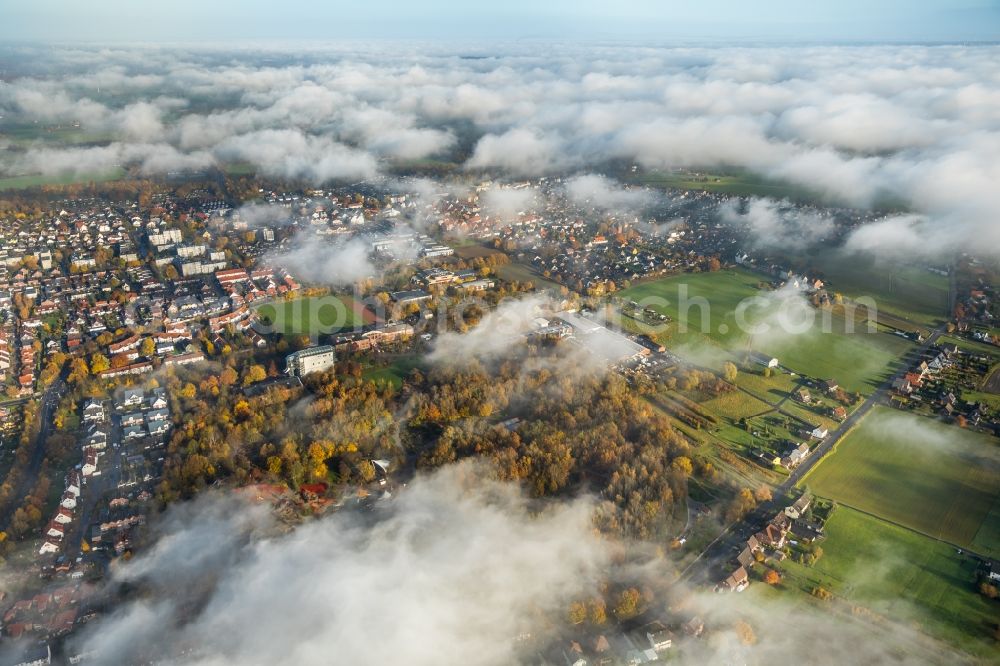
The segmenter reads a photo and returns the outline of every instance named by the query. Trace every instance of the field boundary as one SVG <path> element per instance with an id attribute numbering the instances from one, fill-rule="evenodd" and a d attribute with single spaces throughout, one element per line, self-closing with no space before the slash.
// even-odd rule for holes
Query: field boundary
<path id="1" fill-rule="evenodd" d="M 868 414 L 866 413 L 854 423 L 846 430 L 840 434 L 832 446 L 817 459 L 800 479 L 796 482 L 795 486 L 799 487 L 804 484 L 812 473 L 823 464 L 826 458 L 836 452 L 839 446 L 858 426 Z"/>
<path id="2" fill-rule="evenodd" d="M 981 560 L 989 560 L 990 558 L 967 547 L 956 544 L 946 539 L 929 534 L 921 530 L 905 525 L 858 507 L 846 502 L 826 497 L 823 498 L 836 503 L 837 506 L 847 507 L 852 510 L 883 522 L 890 525 L 906 530 L 920 536 L 928 538 L 961 551 L 962 553 L 971 555 Z"/>

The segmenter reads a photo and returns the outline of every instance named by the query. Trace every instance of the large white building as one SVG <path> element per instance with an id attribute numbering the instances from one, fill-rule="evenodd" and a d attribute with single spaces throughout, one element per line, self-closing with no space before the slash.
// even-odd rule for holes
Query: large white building
<path id="1" fill-rule="evenodd" d="M 290 376 L 303 376 L 314 372 L 323 371 L 333 367 L 335 360 L 335 352 L 333 346 L 323 345 L 294 352 L 286 357 L 286 373 Z"/>

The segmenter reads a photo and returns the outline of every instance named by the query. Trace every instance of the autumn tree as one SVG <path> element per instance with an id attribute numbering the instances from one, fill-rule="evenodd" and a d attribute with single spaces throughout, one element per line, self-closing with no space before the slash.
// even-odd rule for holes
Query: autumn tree
<path id="1" fill-rule="evenodd" d="M 111 367 L 109 359 L 101 353 L 96 353 L 91 356 L 90 365 L 90 372 L 95 375 L 96 375 L 107 370 Z"/>
<path id="2" fill-rule="evenodd" d="M 614 609 L 614 614 L 619 621 L 627 620 L 632 618 L 639 614 L 640 610 L 641 593 L 638 589 L 631 587 L 621 591 Z"/>
<path id="3" fill-rule="evenodd" d="M 727 522 L 734 522 L 740 519 L 755 507 L 756 501 L 752 492 L 746 488 L 742 488 L 730 502 L 725 513 L 725 518 Z"/>
<path id="4" fill-rule="evenodd" d="M 606 610 L 606 603 L 602 597 L 596 597 L 587 603 L 587 609 L 588 619 L 591 624 L 595 626 L 600 626 L 605 624 L 607 619 Z"/>
<path id="5" fill-rule="evenodd" d="M 267 375 L 265 367 L 258 364 L 253 364 L 248 367 L 243 378 L 243 385 L 246 386 L 266 379 Z"/>
<path id="6" fill-rule="evenodd" d="M 767 584 L 772 585 L 777 585 L 781 580 L 781 576 L 777 571 L 773 569 L 769 569 L 764 576 L 764 580 Z"/>
<path id="7" fill-rule="evenodd" d="M 726 381 L 733 383 L 736 379 L 738 375 L 738 367 L 733 363 L 728 361 L 723 364 L 723 375 Z"/>
<path id="8" fill-rule="evenodd" d="M 225 386 L 230 386 L 234 384 L 238 381 L 238 373 L 231 367 L 227 367 L 222 370 L 219 376 L 220 383 Z"/>

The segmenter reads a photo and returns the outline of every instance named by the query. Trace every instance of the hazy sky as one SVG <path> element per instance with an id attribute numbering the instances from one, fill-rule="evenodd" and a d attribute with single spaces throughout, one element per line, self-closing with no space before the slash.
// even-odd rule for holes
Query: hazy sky
<path id="1" fill-rule="evenodd" d="M 455 39 L 470 38 L 621 38 L 683 40 L 926 41 L 1000 40 L 1000 0 L 615 0 L 503 0 L 499 2 L 432 0 L 282 0 L 173 0 L 154 2 L 139 0 L 0 0 L 0 40 L 104 41 L 115 42 L 278 40 L 340 40 L 351 38 Z"/>

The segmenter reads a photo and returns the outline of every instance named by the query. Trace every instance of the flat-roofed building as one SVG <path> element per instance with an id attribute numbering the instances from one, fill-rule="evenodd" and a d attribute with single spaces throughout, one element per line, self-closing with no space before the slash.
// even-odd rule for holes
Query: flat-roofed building
<path id="1" fill-rule="evenodd" d="M 324 371 L 332 367 L 335 362 L 335 351 L 332 346 L 324 345 L 301 350 L 288 355 L 286 359 L 286 374 L 293 376 L 303 376 L 315 372 Z"/>

